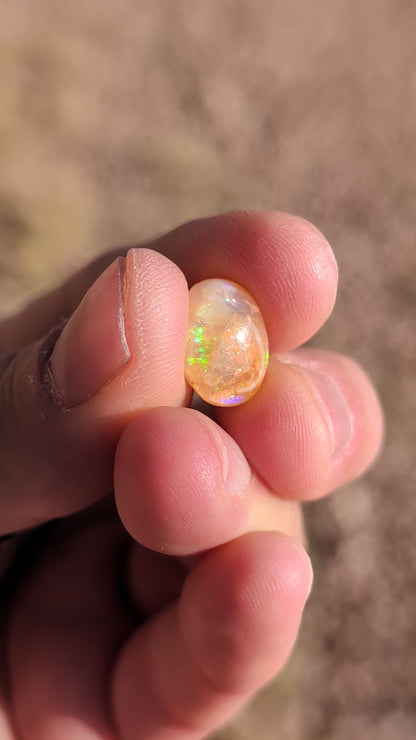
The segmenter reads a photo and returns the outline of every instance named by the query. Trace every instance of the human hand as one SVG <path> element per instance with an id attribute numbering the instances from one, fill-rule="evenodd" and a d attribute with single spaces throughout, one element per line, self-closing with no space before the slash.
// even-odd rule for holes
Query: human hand
<path id="1" fill-rule="evenodd" d="M 313 349 L 295 350 L 318 330 L 333 308 L 338 271 L 331 250 L 318 231 L 304 220 L 278 213 L 234 213 L 189 224 L 121 258 L 109 254 L 70 280 L 65 286 L 0 327 L 0 343 L 5 353 L 2 360 L 0 433 L 1 445 L 0 520 L 3 534 L 31 529 L 2 546 L 13 550 L 23 539 L 21 557 L 10 558 L 3 592 L 11 595 L 4 607 L 4 728 L 0 739 L 45 740 L 196 740 L 227 721 L 257 689 L 278 672 L 292 650 L 311 583 L 311 568 L 304 548 L 299 501 L 320 497 L 360 474 L 377 453 L 382 433 L 382 417 L 374 391 L 364 373 L 349 359 Z M 230 278 L 250 291 L 260 306 L 269 335 L 271 357 L 264 384 L 249 402 L 236 408 L 211 408 L 210 417 L 188 407 L 191 397 L 182 375 L 188 303 L 186 278 L 190 285 L 208 277 Z M 64 330 L 49 331 L 72 315 Z M 115 488 L 115 501 L 106 493 Z"/>

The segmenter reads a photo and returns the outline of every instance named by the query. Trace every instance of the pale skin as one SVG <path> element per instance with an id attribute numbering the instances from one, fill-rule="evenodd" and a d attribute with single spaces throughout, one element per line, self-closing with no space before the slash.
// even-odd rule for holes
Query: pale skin
<path id="1" fill-rule="evenodd" d="M 1 369 L 0 418 L 0 534 L 18 533 L 2 547 L 8 598 L 3 606 L 3 693 L 0 740 L 198 740 L 230 720 L 258 689 L 277 674 L 291 653 L 312 581 L 312 569 L 305 549 L 300 502 L 319 498 L 359 476 L 376 457 L 382 438 L 382 412 L 370 381 L 356 363 L 344 356 L 299 346 L 315 334 L 333 310 L 337 285 L 337 266 L 328 243 L 310 223 L 296 217 L 274 212 L 239 212 L 194 222 L 140 247 L 103 257 L 58 289 L 0 327 Z M 260 306 L 269 335 L 271 359 L 263 386 L 251 400 L 238 407 L 205 411 L 188 408 L 191 396 L 183 372 L 189 285 L 209 277 L 229 278 L 248 289 Z M 13 571 L 13 553 L 24 529 L 40 534 L 29 538 L 30 550 Z M 64 318 L 69 321 L 45 343 L 45 338 Z"/>

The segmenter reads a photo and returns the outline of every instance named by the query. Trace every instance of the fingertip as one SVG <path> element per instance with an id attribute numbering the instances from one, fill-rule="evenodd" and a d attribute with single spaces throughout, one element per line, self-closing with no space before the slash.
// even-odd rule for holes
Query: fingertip
<path id="1" fill-rule="evenodd" d="M 176 265 L 160 253 L 144 248 L 135 248 L 128 251 L 126 257 L 118 257 L 93 283 L 58 338 L 51 357 L 51 367 L 54 383 L 65 408 L 79 405 L 101 392 L 110 400 L 109 406 L 121 411 L 166 403 L 182 403 L 188 394 L 183 376 L 183 359 L 188 316 L 188 291 L 185 276 Z"/>
<path id="2" fill-rule="evenodd" d="M 310 589 L 311 571 L 308 557 L 299 544 L 276 532 L 257 532 L 245 535 L 214 550 L 202 557 L 187 578 L 179 600 L 150 620 L 133 634 L 119 655 L 113 676 L 112 697 L 115 719 L 122 738 L 129 740 L 137 737 L 137 726 L 143 738 L 165 737 L 173 740 L 194 739 L 206 736 L 232 716 L 246 700 L 278 671 L 287 659 L 296 638 L 304 604 Z"/>
<path id="3" fill-rule="evenodd" d="M 205 737 L 232 716 L 250 696 L 275 675 L 288 658 L 297 635 L 305 600 L 309 592 L 311 577 L 309 560 L 303 549 L 291 539 L 276 532 L 257 532 L 245 535 L 206 554 L 189 574 L 179 600 L 150 620 L 134 633 L 121 652 L 113 674 L 112 699 L 116 723 L 124 740 L 136 739 L 138 725 L 143 738 L 164 737 L 177 740 Z"/>
<path id="4" fill-rule="evenodd" d="M 248 518 L 248 504 L 242 492 L 250 480 L 251 471 L 244 457 L 233 440 L 210 419 L 194 409 L 162 407 L 142 412 L 126 428 L 118 443 L 115 460 L 115 493 L 118 510 L 123 523 L 134 538 L 144 546 L 171 555 L 187 555 L 205 550 L 237 535 Z"/>
<path id="5" fill-rule="evenodd" d="M 245 406 L 216 411 L 216 416 L 241 447 L 254 469 L 279 497 L 287 499 L 304 499 L 313 498 L 329 475 L 332 445 L 332 441 L 327 420 L 319 406 L 305 378 L 306 373 L 299 368 L 283 362 L 274 355 L 270 360 L 268 370 L 261 389 Z"/>
<path id="6" fill-rule="evenodd" d="M 215 416 L 237 441 L 253 468 L 279 497 L 286 499 L 312 500 L 327 494 L 362 474 L 373 462 L 381 447 L 384 430 L 383 414 L 377 394 L 368 376 L 354 360 L 339 354 L 311 348 L 303 348 L 287 354 L 271 357 L 264 382 L 257 394 L 243 407 L 215 411 Z"/>
<path id="7" fill-rule="evenodd" d="M 186 332 L 188 323 L 188 286 L 184 275 L 177 265 L 160 253 L 147 248 L 132 248 L 126 254 L 123 289 L 125 334 L 132 358 L 128 371 L 121 380 L 120 396 L 125 396 L 128 404 L 134 406 L 135 402 L 139 407 L 182 404 L 189 394 L 184 380 L 183 365 Z"/>
<path id="8" fill-rule="evenodd" d="M 331 456 L 329 475 L 321 487 L 320 493 L 327 493 L 361 475 L 373 463 L 381 448 L 384 436 L 384 414 L 377 391 L 364 369 L 353 359 L 337 353 L 305 347 L 291 354 L 291 361 L 311 375 L 314 379 L 319 378 L 318 388 L 324 387 L 324 402 L 327 407 L 327 416 L 330 421 L 330 426 L 336 429 L 339 418 L 341 418 L 341 431 L 335 434 L 335 442 Z M 334 402 L 334 391 L 340 400 Z"/>
<path id="9" fill-rule="evenodd" d="M 247 534 L 207 554 L 191 573 L 186 581 L 180 605 L 180 618 L 182 629 L 191 650 L 207 676 L 225 691 L 250 692 L 257 689 L 277 672 L 286 660 L 294 644 L 305 604 L 311 590 L 312 574 L 310 559 L 301 545 L 285 535 L 275 532 L 257 532 Z"/>
<path id="10" fill-rule="evenodd" d="M 337 264 L 331 248 L 319 230 L 305 219 L 278 211 L 254 211 L 235 211 L 189 223 L 156 241 L 156 248 L 171 256 L 186 274 L 190 285 L 207 278 L 220 277 L 238 282 L 252 294 L 261 309 L 268 331 L 271 351 L 287 351 L 306 341 L 318 330 L 331 313 L 335 301 L 338 276 Z"/>
<path id="11" fill-rule="evenodd" d="M 273 262 L 278 262 L 281 275 L 275 286 L 276 299 L 282 307 L 282 318 L 279 329 L 282 333 L 280 337 L 271 342 L 271 350 L 281 352 L 300 345 L 309 339 L 321 328 L 332 312 L 336 299 L 338 283 L 338 267 L 333 250 L 327 240 L 315 225 L 300 216 L 279 212 L 268 212 L 264 218 L 270 233 L 269 241 L 270 247 L 269 259 L 271 270 Z M 271 313 L 268 326 L 269 333 L 274 337 L 274 331 L 270 322 L 275 322 L 275 316 Z"/>

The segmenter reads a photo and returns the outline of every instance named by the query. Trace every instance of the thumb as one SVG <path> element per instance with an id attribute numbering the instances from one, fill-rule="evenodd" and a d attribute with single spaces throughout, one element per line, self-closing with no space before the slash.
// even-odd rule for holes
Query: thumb
<path id="1" fill-rule="evenodd" d="M 139 409 L 159 405 L 181 405 L 188 399 L 183 372 L 184 346 L 188 316 L 188 297 L 186 280 L 181 271 L 167 258 L 149 249 L 134 249 L 113 262 L 93 284 L 72 316 L 63 328 L 55 329 L 46 339 L 0 359 L 0 534 L 15 531 L 83 508 L 107 493 L 112 487 L 114 450 L 120 433 Z"/>

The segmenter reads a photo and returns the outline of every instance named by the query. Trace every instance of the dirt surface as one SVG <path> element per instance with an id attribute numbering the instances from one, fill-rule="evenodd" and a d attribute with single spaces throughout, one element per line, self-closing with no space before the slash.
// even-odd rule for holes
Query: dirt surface
<path id="1" fill-rule="evenodd" d="M 410 740 L 416 736 L 416 599 L 415 490 L 416 394 L 415 389 L 416 227 L 416 3 L 411 0 L 323 0 L 317 3 L 275 0 L 185 0 L 181 2 L 89 0 L 85 3 L 21 0 L 0 5 L 0 309 L 5 314 L 111 245 L 137 241 L 193 217 L 237 207 L 280 208 L 309 218 L 324 232 L 336 252 L 341 274 L 339 299 L 334 313 L 315 343 L 354 355 L 374 377 L 387 413 L 386 447 L 374 470 L 361 481 L 306 509 L 316 581 L 295 655 L 286 670 L 219 736 L 224 740 Z"/>

